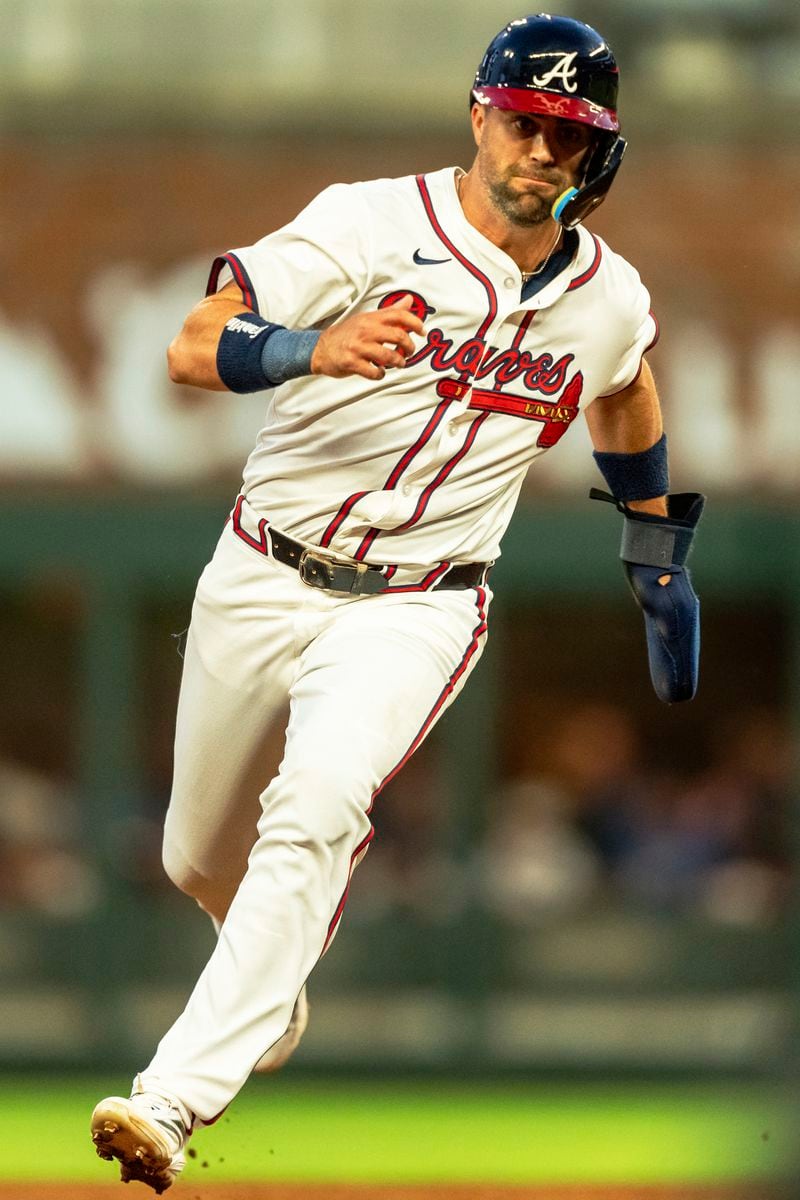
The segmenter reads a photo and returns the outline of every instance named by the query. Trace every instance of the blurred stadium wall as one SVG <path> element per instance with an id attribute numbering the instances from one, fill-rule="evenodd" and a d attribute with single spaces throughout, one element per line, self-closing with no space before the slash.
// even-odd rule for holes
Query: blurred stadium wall
<path id="1" fill-rule="evenodd" d="M 615 525 L 585 501 L 595 476 L 582 422 L 531 475 L 496 572 L 491 646 L 470 690 L 381 802 L 375 846 L 360 869 L 342 932 L 314 979 L 315 1016 L 298 1062 L 313 1066 L 387 1065 L 486 1069 L 724 1071 L 782 1075 L 794 1066 L 800 937 L 794 888 L 798 819 L 796 735 L 800 722 L 800 402 L 800 13 L 794 0 L 608 0 L 561 9 L 601 27 L 622 63 L 622 123 L 631 143 L 622 173 L 591 227 L 634 262 L 651 291 L 663 336 L 651 357 L 665 404 L 676 490 L 702 488 L 711 498 L 693 568 L 705 609 L 703 690 L 689 709 L 663 710 L 651 694 L 639 621 L 617 568 Z M 172 893 L 161 876 L 158 839 L 169 786 L 172 723 L 180 666 L 172 638 L 186 627 L 194 581 L 212 548 L 260 422 L 263 399 L 197 394 L 168 384 L 164 348 L 203 289 L 211 257 L 276 229 L 328 182 L 470 164 L 466 94 L 481 50 L 504 21 L 526 10 L 484 0 L 338 0 L 0 0 L 0 380 L 0 688 L 0 1060 L 7 1065 L 67 1061 L 131 1066 L 175 1015 L 210 947 L 210 930 L 188 900 Z"/>

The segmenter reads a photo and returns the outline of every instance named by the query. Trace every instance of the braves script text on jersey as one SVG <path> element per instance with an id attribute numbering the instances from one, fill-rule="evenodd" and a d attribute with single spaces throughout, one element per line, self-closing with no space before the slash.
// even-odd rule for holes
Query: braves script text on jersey
<path id="1" fill-rule="evenodd" d="M 445 580 L 457 565 L 490 563 L 496 556 L 528 466 L 566 434 L 581 408 L 632 383 L 657 332 L 647 294 L 634 270 L 592 234 L 580 228 L 572 261 L 531 297 L 521 301 L 522 276 L 514 261 L 466 221 L 457 194 L 455 169 L 424 176 L 335 186 L 324 191 L 290 224 L 251 247 L 231 252 L 213 265 L 211 291 L 233 279 L 251 310 L 290 328 L 324 327 L 353 313 L 373 311 L 409 294 L 426 328 L 406 366 L 373 383 L 360 376 L 297 378 L 266 395 L 266 421 L 245 470 L 242 493 L 198 586 L 187 647 L 178 713 L 173 794 L 166 822 L 164 860 L 170 876 L 203 905 L 221 927 L 218 943 L 182 1015 L 165 1036 L 141 1079 L 144 1089 L 175 1097 L 200 1121 L 212 1120 L 237 1092 L 259 1059 L 285 1032 L 306 979 L 338 928 L 354 867 L 371 843 L 373 804 L 459 692 L 483 650 L 491 595 L 483 572 L 473 586 L 449 590 Z M 296 569 L 270 556 L 272 529 L 350 560 L 384 566 L 385 592 L 351 596 L 305 585 Z M 289 705 L 283 762 L 270 782 L 264 756 L 277 728 L 284 728 Z"/>

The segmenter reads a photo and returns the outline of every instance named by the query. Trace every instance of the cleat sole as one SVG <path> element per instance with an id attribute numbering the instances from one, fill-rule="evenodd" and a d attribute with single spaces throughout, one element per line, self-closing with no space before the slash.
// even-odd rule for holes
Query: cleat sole
<path id="1" fill-rule="evenodd" d="M 98 1156 L 106 1160 L 118 1159 L 120 1166 L 120 1179 L 125 1183 L 136 1181 L 144 1183 L 160 1195 L 171 1186 L 177 1173 L 172 1167 L 172 1155 L 167 1145 L 162 1143 L 157 1132 L 140 1120 L 137 1114 L 131 1111 L 127 1101 L 120 1098 L 112 1098 L 99 1104 L 92 1115 L 91 1134 Z"/>

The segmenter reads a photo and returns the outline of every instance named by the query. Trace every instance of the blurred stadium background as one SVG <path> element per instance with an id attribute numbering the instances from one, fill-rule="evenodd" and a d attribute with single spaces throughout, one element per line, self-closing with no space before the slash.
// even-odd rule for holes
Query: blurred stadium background
<path id="1" fill-rule="evenodd" d="M 652 358 L 669 426 L 675 490 L 704 489 L 710 498 L 692 569 L 704 606 L 704 677 L 697 701 L 675 711 L 660 707 L 649 686 L 641 624 L 616 561 L 618 525 L 586 497 L 596 478 L 583 422 L 531 476 L 496 570 L 491 646 L 464 697 L 380 802 L 375 845 L 360 869 L 340 936 L 312 980 L 313 1021 L 292 1071 L 406 1070 L 618 1078 L 626 1075 L 791 1082 L 796 1075 L 800 934 L 794 877 L 800 824 L 796 746 L 800 717 L 800 8 L 792 0 L 581 0 L 555 9 L 591 22 L 608 36 L 622 67 L 621 115 L 630 151 L 609 199 L 590 225 L 641 270 L 662 326 Z M 163 351 L 203 288 L 212 256 L 277 228 L 328 182 L 470 164 L 466 95 L 482 48 L 505 21 L 528 10 L 486 0 L 8 0 L 0 0 L 0 381 L 0 976 L 0 1062 L 6 1071 L 80 1066 L 125 1072 L 146 1060 L 210 950 L 210 927 L 161 875 L 158 838 L 169 790 L 174 706 L 181 668 L 174 638 L 186 627 L 195 578 L 212 549 L 260 422 L 262 399 L 199 394 L 168 383 Z"/>

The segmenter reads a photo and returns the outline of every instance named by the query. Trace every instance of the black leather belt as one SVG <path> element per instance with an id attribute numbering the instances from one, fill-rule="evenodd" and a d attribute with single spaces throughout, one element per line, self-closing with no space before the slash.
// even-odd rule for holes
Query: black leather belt
<path id="1" fill-rule="evenodd" d="M 303 582 L 312 587 L 351 594 L 373 594 L 387 590 L 390 586 L 382 567 L 342 560 L 318 550 L 305 547 L 286 535 L 270 527 L 269 532 L 273 557 L 278 561 L 297 569 Z M 431 590 L 442 589 L 461 590 L 476 586 L 484 582 L 489 563 L 467 563 L 449 568 L 436 583 L 431 585 Z"/>

